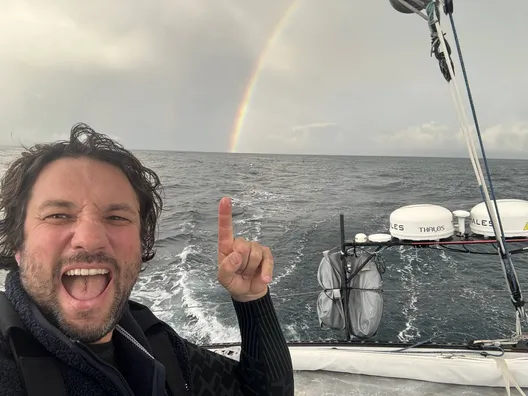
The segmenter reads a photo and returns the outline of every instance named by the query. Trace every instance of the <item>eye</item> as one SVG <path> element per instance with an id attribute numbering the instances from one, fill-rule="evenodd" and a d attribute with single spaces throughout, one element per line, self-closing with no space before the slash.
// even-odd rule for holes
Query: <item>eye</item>
<path id="1" fill-rule="evenodd" d="M 73 220 L 73 216 L 68 214 L 62 213 L 53 213 L 55 214 L 46 215 L 43 220 L 50 224 L 60 225 L 69 223 Z"/>
<path id="2" fill-rule="evenodd" d="M 108 219 L 114 221 L 129 221 L 129 220 L 123 217 L 115 215 L 111 215 L 113 216 L 108 216 Z"/>
<path id="3" fill-rule="evenodd" d="M 45 219 L 66 219 L 71 217 L 71 216 L 66 214 L 60 213 L 55 213 L 57 214 L 52 214 L 45 217 Z"/>

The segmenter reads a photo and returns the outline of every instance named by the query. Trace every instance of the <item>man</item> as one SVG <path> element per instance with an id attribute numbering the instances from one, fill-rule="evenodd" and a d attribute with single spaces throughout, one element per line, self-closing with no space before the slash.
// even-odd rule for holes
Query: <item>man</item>
<path id="1" fill-rule="evenodd" d="M 273 268 L 273 258 L 268 248 L 240 238 L 234 238 L 230 200 L 224 197 L 219 204 L 218 235 L 218 280 L 231 296 L 240 327 L 242 341 L 240 361 L 228 358 L 199 347 L 182 338 L 144 306 L 128 300 L 140 272 L 141 265 L 154 257 L 155 230 L 163 206 L 159 177 L 119 144 L 81 124 L 73 126 L 69 140 L 34 146 L 11 164 L 0 185 L 0 209 L 5 217 L 0 222 L 0 251 L 3 267 L 10 269 L 5 285 L 5 296 L 0 295 L 0 391 L 1 395 L 228 395 L 293 395 L 293 375 L 291 359 L 273 307 L 268 288 Z"/>

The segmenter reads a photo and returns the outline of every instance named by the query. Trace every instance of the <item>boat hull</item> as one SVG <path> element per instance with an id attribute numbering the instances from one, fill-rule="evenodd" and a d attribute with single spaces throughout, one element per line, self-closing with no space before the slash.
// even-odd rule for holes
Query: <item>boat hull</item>
<path id="1" fill-rule="evenodd" d="M 476 351 L 465 348 L 434 347 L 414 348 L 401 352 L 402 347 L 343 345 L 338 343 L 324 345 L 290 344 L 289 349 L 295 371 L 321 371 L 420 381 L 447 384 L 486 387 L 504 387 L 506 383 L 505 378 L 513 379 L 522 387 L 528 387 L 528 351 L 507 352 L 500 356 L 491 356 L 492 353 L 498 355 L 497 351 L 490 351 L 488 356 L 483 356 Z M 238 359 L 240 346 L 234 346 L 207 347 L 216 352 Z"/>

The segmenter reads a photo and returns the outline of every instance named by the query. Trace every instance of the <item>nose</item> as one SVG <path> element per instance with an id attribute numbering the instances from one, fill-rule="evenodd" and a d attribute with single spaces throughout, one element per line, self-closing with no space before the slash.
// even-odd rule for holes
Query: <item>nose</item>
<path id="1" fill-rule="evenodd" d="M 109 244 L 106 228 L 101 221 L 93 218 L 78 219 L 75 225 L 72 238 L 71 239 L 71 245 L 74 250 L 82 250 L 91 253 L 95 253 L 106 250 Z"/>

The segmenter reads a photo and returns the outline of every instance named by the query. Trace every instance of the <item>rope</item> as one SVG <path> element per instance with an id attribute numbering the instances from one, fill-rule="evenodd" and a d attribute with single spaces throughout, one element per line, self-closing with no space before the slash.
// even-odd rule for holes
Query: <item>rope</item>
<path id="1" fill-rule="evenodd" d="M 440 15 L 438 11 L 438 7 L 435 1 L 433 0 L 427 4 L 426 9 L 426 13 L 428 17 L 428 22 L 431 33 L 433 37 L 437 35 L 437 31 L 435 26 L 435 22 L 436 20 L 440 21 Z"/>
<path id="2" fill-rule="evenodd" d="M 501 374 L 505 383 L 505 386 L 508 396 L 511 396 L 511 392 L 510 389 L 512 385 L 517 389 L 521 396 L 526 396 L 526 394 L 521 388 L 514 376 L 509 369 L 505 360 L 501 358 L 494 358 L 496 362 L 498 368 L 501 372 Z"/>
<path id="3" fill-rule="evenodd" d="M 490 188 L 490 194 L 494 204 L 497 215 L 500 232 L 501 252 L 503 255 L 508 257 L 509 265 L 507 268 L 502 257 L 501 262 L 505 275 L 507 284 L 513 292 L 512 298 L 515 303 L 522 302 L 523 297 L 518 282 L 518 278 L 515 269 L 511 260 L 511 252 L 507 251 L 502 222 L 502 221 L 499 215 L 498 205 L 496 201 L 494 190 L 488 163 L 486 156 L 477 116 L 465 66 L 456 27 L 452 13 L 448 13 L 460 62 L 468 97 L 477 135 L 482 153 L 483 161 L 486 171 Z M 513 284 L 511 286 L 507 276 L 512 277 Z M 490 210 L 488 207 L 488 214 L 490 214 Z M 498 233 L 495 231 L 498 237 Z"/>
<path id="4" fill-rule="evenodd" d="M 493 201 L 495 202 L 495 208 L 498 215 L 498 207 L 496 201 L 495 194 L 485 150 L 478 120 L 470 87 L 460 44 L 454 20 L 453 15 L 449 13 L 449 17 L 459 58 L 466 88 L 477 135 L 482 153 L 483 161 L 489 184 L 489 192 Z M 502 242 L 505 244 L 504 233 L 501 219 L 499 215 L 498 220 Z M 506 250 L 503 252 L 507 253 Z"/>
<path id="5" fill-rule="evenodd" d="M 427 339 L 424 340 L 416 343 L 407 347 L 402 348 L 395 351 L 393 351 L 393 353 L 397 353 L 402 352 L 409 349 L 418 347 L 419 346 L 430 342 L 435 339 L 449 334 L 456 335 L 460 335 L 466 337 L 470 339 L 475 337 L 473 335 L 461 332 L 446 332 L 439 334 L 435 334 Z"/>
<path id="6" fill-rule="evenodd" d="M 498 209 L 492 187 L 491 191 L 495 205 L 496 212 L 492 210 L 490 198 L 480 163 L 475 159 L 478 157 L 473 140 L 469 134 L 469 123 L 466 116 L 459 89 L 454 78 L 454 72 L 451 62 L 447 61 L 446 64 L 450 78 L 449 83 L 452 95 L 462 128 L 462 130 L 468 149 L 471 162 L 489 215 L 492 220 L 492 226 L 500 246 L 499 253 L 501 264 L 507 285 L 510 291 L 510 296 L 519 316 L 525 316 L 522 297 L 516 273 L 511 259 L 511 255 L 506 248 L 504 234 L 501 221 L 498 213 Z M 449 53 L 439 21 L 439 18 L 435 18 L 434 24 L 439 41 L 443 51 L 444 56 Z M 479 139 L 487 172 L 488 179 L 491 180 L 491 178 L 483 144 L 474 109 L 474 105 L 472 105 Z M 464 66 L 463 71 L 468 93 L 470 92 L 467 74 Z M 461 57 L 461 51 L 458 36 L 455 36 L 459 57 Z M 431 11 L 430 3 L 436 3 L 436 0 L 431 0 L 428 6 Z M 508 267 L 503 259 L 508 258 Z M 517 331 L 522 331 L 519 326 Z M 452 14 L 450 18 L 452 21 Z"/>

